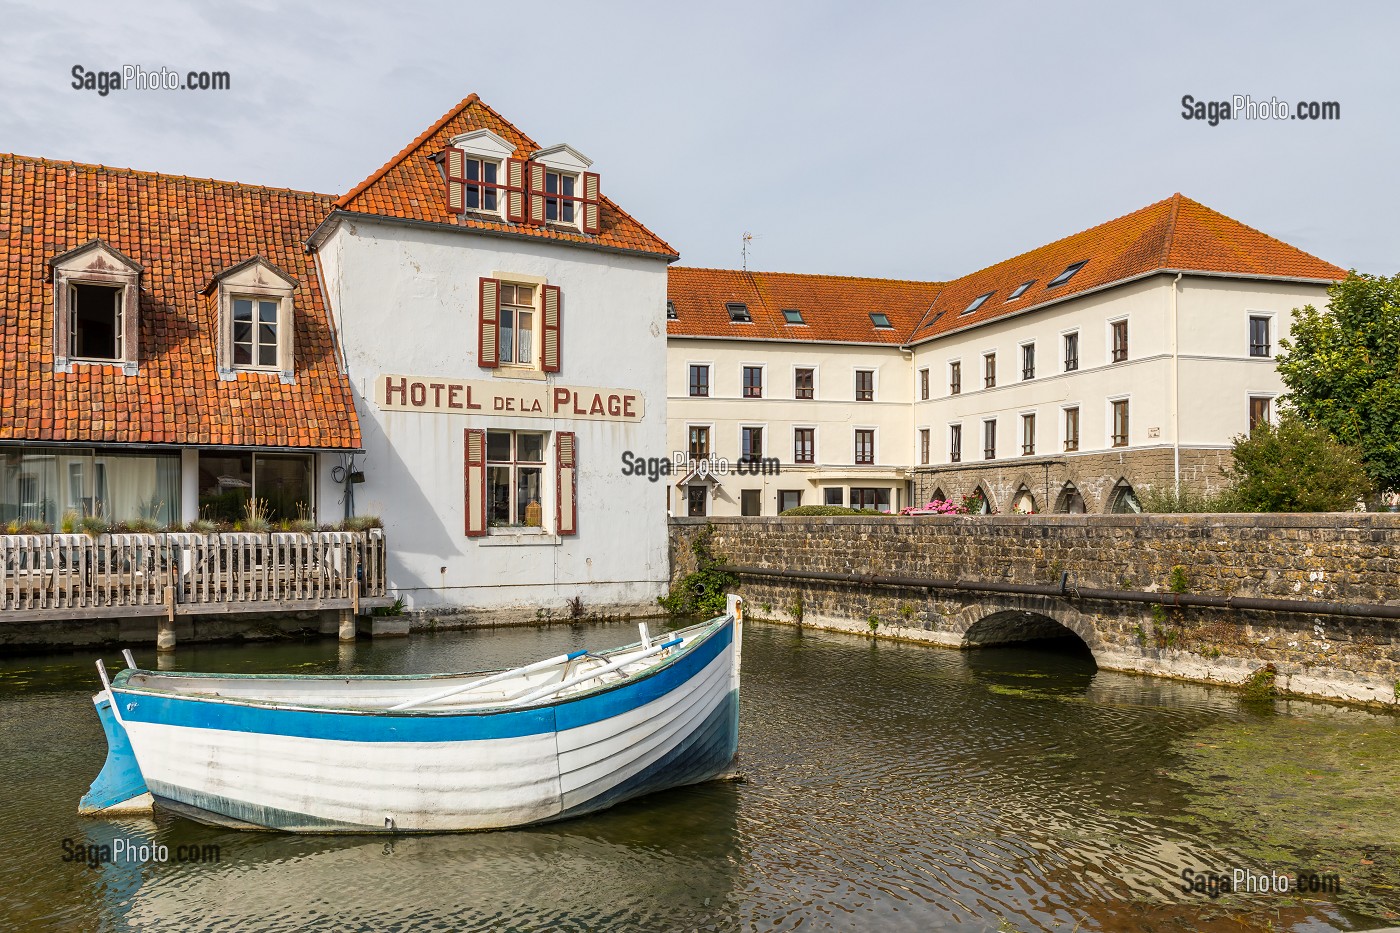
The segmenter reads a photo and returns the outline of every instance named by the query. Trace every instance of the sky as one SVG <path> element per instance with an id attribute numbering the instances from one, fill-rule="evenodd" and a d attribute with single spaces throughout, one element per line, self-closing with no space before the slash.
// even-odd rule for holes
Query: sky
<path id="1" fill-rule="evenodd" d="M 1400 4 L 1200 3 L 749 3 L 456 2 L 218 3 L 0 0 L 0 151 L 334 193 L 351 189 L 472 91 L 543 146 L 565 141 L 594 160 L 605 193 L 678 249 L 684 265 L 737 268 L 749 232 L 751 269 L 934 280 L 954 278 L 1180 192 L 1340 266 L 1385 274 L 1400 272 L 1400 71 L 1392 48 L 1400 27 Z M 105 95 L 73 87 L 75 64 L 90 72 L 139 67 L 229 72 L 227 91 L 119 91 Z M 1183 119 L 1182 96 L 1205 100 L 1337 101 L 1339 121 L 1208 122 Z"/>

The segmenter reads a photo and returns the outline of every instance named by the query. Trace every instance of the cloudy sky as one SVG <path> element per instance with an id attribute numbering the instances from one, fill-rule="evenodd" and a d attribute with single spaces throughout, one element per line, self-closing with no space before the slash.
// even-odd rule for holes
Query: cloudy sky
<path id="1" fill-rule="evenodd" d="M 339 193 L 357 183 L 473 90 L 543 145 L 566 141 L 593 159 L 607 193 L 678 248 L 686 265 L 738 266 L 742 234 L 754 233 L 750 268 L 930 279 L 959 275 L 1180 192 L 1340 265 L 1389 274 L 1400 271 L 1400 71 L 1394 56 L 1400 4 L 903 3 L 729 2 L 689 3 L 336 2 L 332 4 L 0 1 L 0 151 Z M 72 88 L 74 65 L 95 71 L 131 66 L 229 71 L 230 91 L 97 93 Z M 1183 119 L 1181 97 L 1337 101 L 1341 120 L 1207 124 Z"/>

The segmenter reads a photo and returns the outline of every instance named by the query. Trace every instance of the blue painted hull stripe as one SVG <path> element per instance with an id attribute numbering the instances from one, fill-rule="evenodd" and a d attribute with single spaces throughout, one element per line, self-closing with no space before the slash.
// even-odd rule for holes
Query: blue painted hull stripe
<path id="1" fill-rule="evenodd" d="M 148 790 L 125 730 L 112 713 L 110 701 L 104 697 L 95 704 L 108 744 L 108 755 L 100 772 L 79 804 L 79 813 L 95 812 L 144 794 Z"/>
<path id="2" fill-rule="evenodd" d="M 213 701 L 114 688 L 125 722 L 357 742 L 450 742 L 522 737 L 571 729 L 617 717 L 683 687 L 733 643 L 733 625 L 729 622 L 667 665 L 646 676 L 622 682 L 605 690 L 555 705 L 521 710 L 449 712 L 415 711 L 400 712 L 290 709 L 217 700 Z"/>

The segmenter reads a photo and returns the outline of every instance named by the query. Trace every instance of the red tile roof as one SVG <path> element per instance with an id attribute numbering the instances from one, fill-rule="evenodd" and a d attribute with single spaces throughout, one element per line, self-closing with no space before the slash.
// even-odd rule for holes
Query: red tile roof
<path id="1" fill-rule="evenodd" d="M 530 237 L 655 254 L 673 260 L 679 257 L 675 250 L 605 196 L 601 198 L 599 234 L 591 235 L 557 226 L 535 226 L 487 220 L 448 212 L 444 204 L 445 180 L 433 157 L 441 153 L 455 136 L 480 129 L 488 129 L 515 146 L 515 157 L 525 159 L 541 147 L 472 93 L 364 181 L 334 202 L 338 210 L 509 233 Z M 606 188 L 606 174 L 600 180 Z"/>
<path id="2" fill-rule="evenodd" d="M 1178 194 L 1147 207 L 947 283 L 909 339 L 917 343 L 953 331 L 1155 271 L 1190 271 L 1234 274 L 1239 276 L 1333 281 L 1344 277 L 1346 271 Z M 1065 283 L 1050 289 L 1047 284 L 1073 263 L 1085 260 L 1086 264 Z M 961 314 L 977 297 L 991 292 L 990 296 L 973 314 Z M 1014 288 L 1028 281 L 1033 283 L 1020 297 L 1007 301 Z"/>
<path id="3" fill-rule="evenodd" d="M 673 303 L 677 317 L 668 321 L 668 336 L 726 337 L 746 339 L 812 342 L 848 342 L 900 345 L 940 291 L 940 283 L 837 276 L 671 267 L 668 278 L 668 299 Z M 725 305 L 732 301 L 746 304 L 753 323 L 733 323 Z M 805 325 L 786 324 L 783 309 L 796 309 L 802 313 Z M 877 328 L 871 321 L 871 312 L 885 313 L 893 328 Z"/>
<path id="4" fill-rule="evenodd" d="M 0 154 L 0 416 L 0 440 L 101 443 L 256 445 L 310 448 L 359 448 L 360 434 L 349 380 L 339 369 L 313 257 L 302 244 L 333 207 L 332 196 Z M 119 366 L 79 364 L 68 374 L 54 372 L 53 297 L 47 263 L 55 256 L 99 238 L 144 267 L 140 280 L 139 372 L 126 377 Z M 300 282 L 294 297 L 296 384 L 283 385 L 276 375 L 244 373 L 235 380 L 219 380 L 215 359 L 216 296 L 200 294 L 218 272 L 258 254 Z"/>

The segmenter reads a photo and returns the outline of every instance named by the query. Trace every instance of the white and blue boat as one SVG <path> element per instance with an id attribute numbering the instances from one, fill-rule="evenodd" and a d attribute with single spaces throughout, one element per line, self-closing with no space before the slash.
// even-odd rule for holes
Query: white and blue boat
<path id="1" fill-rule="evenodd" d="M 743 603 L 731 596 L 724 616 L 653 639 L 644 628 L 640 642 L 601 653 L 577 651 L 504 672 L 444 675 L 251 675 L 154 672 L 130 666 L 109 680 L 99 661 L 103 690 L 93 698 L 110 744 L 107 762 L 79 811 L 106 815 L 153 803 L 197 820 L 227 827 L 302 832 L 445 832 L 519 827 L 587 814 L 650 793 L 729 775 L 737 749 Z"/>

